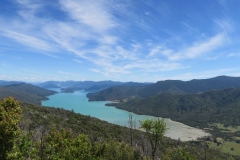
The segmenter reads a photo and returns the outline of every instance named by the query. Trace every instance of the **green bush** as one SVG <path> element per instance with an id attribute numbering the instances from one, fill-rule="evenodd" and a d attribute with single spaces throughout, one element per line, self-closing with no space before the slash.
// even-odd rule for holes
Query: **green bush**
<path id="1" fill-rule="evenodd" d="M 22 111 L 17 100 L 16 100 L 12 97 L 8 97 L 10 98 L 6 98 L 1 102 L 0 107 L 0 154 L 0 159 L 13 159 L 18 157 L 18 153 L 16 144 L 19 139 L 20 139 L 21 135 L 20 128 L 19 130 L 18 124 L 20 120 Z"/>

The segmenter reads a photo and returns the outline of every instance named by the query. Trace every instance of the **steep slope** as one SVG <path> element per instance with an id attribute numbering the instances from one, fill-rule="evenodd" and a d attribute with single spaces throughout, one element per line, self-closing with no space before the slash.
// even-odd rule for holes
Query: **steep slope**
<path id="1" fill-rule="evenodd" d="M 5 86 L 5 88 L 16 91 L 16 92 L 19 91 L 26 92 L 30 94 L 33 94 L 43 96 L 48 96 L 54 93 L 56 93 L 55 91 L 47 90 L 40 87 L 25 83 L 19 83 L 21 84 L 16 84 Z"/>
<path id="2" fill-rule="evenodd" d="M 196 94 L 178 94 L 162 93 L 155 96 L 143 99 L 134 99 L 124 103 L 115 104 L 117 108 L 127 110 L 139 114 L 144 114 L 162 117 L 166 118 L 170 118 L 174 120 L 179 121 L 192 126 L 198 126 L 207 127 L 209 123 L 221 123 L 227 125 L 240 125 L 240 88 L 234 88 L 230 89 L 215 90 Z"/>
<path id="3" fill-rule="evenodd" d="M 27 131 L 29 130 L 29 129 L 37 131 L 42 129 L 40 128 L 43 127 L 47 130 L 50 130 L 54 125 L 57 129 L 64 128 L 71 128 L 72 131 L 76 134 L 83 133 L 96 138 L 102 137 L 109 138 L 113 138 L 119 140 L 123 140 L 128 141 L 128 137 L 126 136 L 128 132 L 127 128 L 105 122 L 93 117 L 81 115 L 82 114 L 75 113 L 71 111 L 62 109 L 61 108 L 45 107 L 34 105 L 26 103 L 21 103 L 21 106 L 23 110 L 23 114 L 22 119 L 21 126 L 23 126 L 23 129 Z"/>
<path id="4" fill-rule="evenodd" d="M 8 81 L 0 80 L 0 86 L 5 86 L 15 84 L 23 83 L 24 82 L 14 81 Z"/>
<path id="5" fill-rule="evenodd" d="M 195 93 L 207 91 L 217 89 L 222 89 L 231 88 L 240 87 L 240 77 L 232 77 L 224 76 L 220 76 L 218 77 L 207 79 L 203 79 L 187 81 L 173 80 L 160 81 L 144 89 L 141 92 L 142 97 L 146 97 L 154 95 L 160 93 L 164 92 L 173 93 L 178 93 L 176 94 L 183 93 Z"/>
<path id="6" fill-rule="evenodd" d="M 52 128 L 56 128 L 58 131 L 64 128 L 71 131 L 75 136 L 71 137 L 72 138 L 79 134 L 86 134 L 92 142 L 104 144 L 104 148 L 101 150 L 101 154 L 106 148 L 106 142 L 110 142 L 110 153 L 114 156 L 105 159 L 128 159 L 128 157 L 122 158 L 116 158 L 117 154 L 116 149 L 114 146 L 112 139 L 119 142 L 119 143 L 124 142 L 131 144 L 131 134 L 129 128 L 116 125 L 88 116 L 81 115 L 70 111 L 58 108 L 46 107 L 38 106 L 25 103 L 21 103 L 21 107 L 23 110 L 23 115 L 20 124 L 21 129 L 26 132 L 30 133 L 31 137 L 35 142 L 38 141 L 40 142 L 41 137 L 46 136 Z M 188 152 L 198 159 L 203 159 L 204 157 L 205 145 L 201 143 L 192 141 L 190 142 L 182 142 L 169 139 L 170 138 L 163 137 L 163 141 L 166 145 L 161 146 L 164 151 L 173 151 L 175 148 L 179 153 L 179 149 L 184 149 L 186 154 Z M 135 151 L 139 150 L 146 156 L 151 154 L 150 144 L 144 135 L 144 132 L 137 130 L 132 130 L 133 134 L 133 146 L 135 147 Z M 208 149 L 208 159 L 226 159 L 231 155 L 226 155 L 216 150 Z M 132 150 L 124 150 L 122 145 L 116 148 L 122 153 L 126 152 L 128 153 Z M 169 157 L 169 152 L 164 152 L 157 150 L 165 157 Z M 65 147 L 64 144 L 56 147 Z M 59 138 L 54 137 L 58 142 Z M 64 137 L 65 142 L 68 138 Z M 36 149 L 39 151 L 40 146 Z M 81 141 L 82 144 L 86 144 L 85 143 Z M 69 148 L 65 148 L 69 151 Z M 133 153 L 137 155 L 137 152 Z"/>
<path id="7" fill-rule="evenodd" d="M 30 84 L 22 83 L 17 83 L 19 84 L 14 84 L 6 86 L 0 86 L 0 99 L 11 96 L 14 97 L 23 102 L 27 102 L 33 104 L 41 104 L 41 100 L 46 100 L 49 95 L 57 93 L 54 91 L 52 91 L 41 88 Z"/>

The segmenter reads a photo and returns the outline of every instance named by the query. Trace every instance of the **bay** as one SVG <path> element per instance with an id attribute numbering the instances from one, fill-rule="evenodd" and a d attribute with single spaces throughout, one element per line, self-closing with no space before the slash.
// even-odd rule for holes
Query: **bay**
<path id="1" fill-rule="evenodd" d="M 107 101 L 101 101 L 89 102 L 86 96 L 87 92 L 80 90 L 82 91 L 77 91 L 73 93 L 58 93 L 54 95 L 48 96 L 49 100 L 42 101 L 42 106 L 47 106 L 61 108 L 68 110 L 72 110 L 76 113 L 81 113 L 79 114 L 87 115 L 115 124 L 123 126 L 128 126 L 129 115 L 132 115 L 133 119 L 139 127 L 139 121 L 146 119 L 153 119 L 157 117 L 142 115 L 138 115 L 124 110 L 118 109 L 114 107 L 105 106 L 106 103 L 110 103 Z M 179 138 L 183 141 L 195 140 L 199 137 L 208 136 L 208 134 L 202 130 L 188 126 L 184 124 L 170 120 L 166 118 L 164 120 L 168 129 L 165 136 L 169 137 L 173 139 L 179 139 Z M 60 91 L 55 89 L 54 89 L 56 91 Z"/>

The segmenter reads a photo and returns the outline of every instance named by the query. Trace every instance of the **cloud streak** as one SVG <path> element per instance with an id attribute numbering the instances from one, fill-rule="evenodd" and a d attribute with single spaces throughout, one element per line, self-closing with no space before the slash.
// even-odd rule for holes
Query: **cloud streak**
<path id="1" fill-rule="evenodd" d="M 201 42 L 197 42 L 195 43 L 190 47 L 186 48 L 181 51 L 180 52 L 168 57 L 171 60 L 191 59 L 194 58 L 201 56 L 202 54 L 206 54 L 215 49 L 216 49 L 222 45 L 226 42 L 226 38 L 225 34 L 218 34 L 206 40 Z"/>
<path id="2" fill-rule="evenodd" d="M 108 6 L 107 1 L 84 0 L 79 1 L 75 0 L 60 0 L 60 3 L 63 8 L 70 16 L 73 19 L 80 23 L 85 25 L 97 33 L 107 31 L 116 26 L 117 26 L 117 24 L 113 19 L 115 18 L 109 13 L 109 9 L 105 6 Z"/>
<path id="3" fill-rule="evenodd" d="M 231 36 L 235 31 L 234 26 L 229 17 L 225 16 L 220 16 L 217 18 L 208 18 L 212 20 L 211 24 L 216 31 L 211 33 L 201 32 L 201 29 L 197 28 L 195 23 L 190 23 L 180 19 L 176 22 L 170 22 L 171 18 L 174 14 L 171 11 L 168 3 L 162 3 L 158 6 L 144 2 L 148 7 L 135 13 L 131 9 L 140 5 L 132 6 L 135 3 L 131 1 L 123 5 L 121 1 L 93 0 L 59 0 L 55 7 L 55 9 L 62 13 L 66 18 L 58 18 L 54 19 L 50 16 L 41 16 L 41 10 L 47 5 L 35 0 L 17 0 L 20 6 L 16 12 L 22 18 L 17 18 L 10 20 L 2 18 L 0 20 L 6 26 L 10 24 L 7 30 L 0 26 L 2 36 L 9 38 L 20 44 L 39 51 L 39 53 L 56 58 L 67 54 L 72 56 L 70 59 L 75 62 L 81 63 L 84 61 L 91 62 L 88 70 L 106 75 L 127 74 L 142 72 L 161 72 L 176 71 L 192 67 L 189 64 L 185 64 L 186 60 L 194 61 L 196 59 L 205 59 L 212 56 L 215 60 L 218 55 L 211 56 L 218 50 L 224 47 L 230 43 Z M 160 20 L 164 20 L 172 25 L 178 25 L 180 29 L 174 32 L 169 28 L 164 26 L 164 23 Z M 154 13 L 158 15 L 161 19 L 153 18 Z M 129 17 L 133 19 L 126 21 L 124 19 Z M 188 15 L 196 18 L 197 16 L 193 14 Z M 236 56 L 230 53 L 227 57 Z M 20 23 L 21 20 L 27 24 Z M 193 32 L 196 36 L 192 36 Z M 155 31 L 156 34 L 151 34 Z"/>
<path id="4" fill-rule="evenodd" d="M 48 44 L 44 41 L 34 37 L 23 34 L 16 32 L 8 30 L 6 30 L 4 34 L 3 32 L 3 35 L 12 39 L 24 45 L 34 48 L 41 50 L 43 50 L 51 52 L 57 52 L 57 49 L 56 49 Z"/>

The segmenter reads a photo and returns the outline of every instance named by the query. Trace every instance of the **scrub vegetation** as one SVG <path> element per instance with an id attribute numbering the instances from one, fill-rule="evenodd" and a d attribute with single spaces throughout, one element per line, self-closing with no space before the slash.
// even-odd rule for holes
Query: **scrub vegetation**
<path id="1" fill-rule="evenodd" d="M 3 99 L 0 106 L 0 136 L 1 144 L 6 144 L 1 146 L 1 155 L 0 159 L 84 159 L 113 160 L 156 159 L 160 158 L 168 160 L 169 159 L 229 159 L 238 158 L 223 153 L 217 150 L 209 148 L 206 143 L 201 141 L 191 142 L 182 142 L 163 137 L 166 130 L 164 122 L 157 119 L 143 121 L 141 127 L 146 131 L 144 132 L 135 129 L 133 124 L 128 127 L 116 126 L 89 116 L 84 116 L 73 112 L 58 108 L 46 107 L 38 106 L 26 103 L 20 103 L 12 97 Z M 129 117 L 129 124 L 131 124 L 131 120 Z"/>

